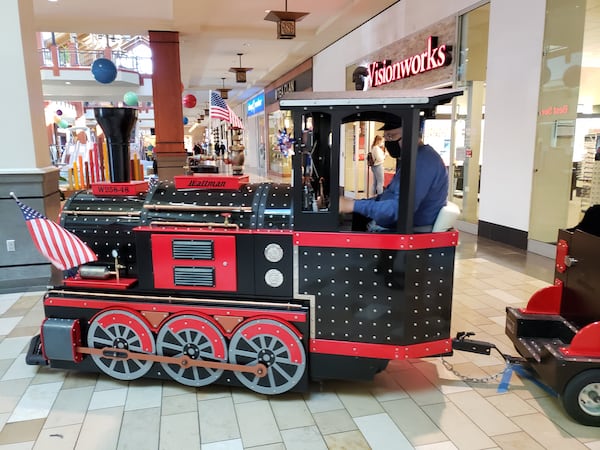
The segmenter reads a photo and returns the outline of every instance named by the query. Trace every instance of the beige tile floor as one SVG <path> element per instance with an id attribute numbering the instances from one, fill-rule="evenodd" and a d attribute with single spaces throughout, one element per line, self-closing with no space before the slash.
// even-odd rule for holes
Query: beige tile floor
<path id="1" fill-rule="evenodd" d="M 51 449 L 162 449 L 166 450 L 309 449 L 413 449 L 434 450 L 457 449 L 600 449 L 600 429 L 578 425 L 566 417 L 557 400 L 533 382 L 513 374 L 509 391 L 498 393 L 498 378 L 484 384 L 465 381 L 447 369 L 439 358 L 393 362 L 371 382 L 331 382 L 311 385 L 310 392 L 268 397 L 240 389 L 214 386 L 198 389 L 156 380 L 116 381 L 103 376 L 61 371 L 26 365 L 24 357 L 30 337 L 37 332 L 42 319 L 41 292 L 0 294 L 0 450 Z M 478 339 L 492 341 L 505 353 L 515 353 L 504 333 L 504 310 L 507 305 L 523 305 L 532 293 L 552 281 L 552 260 L 499 245 L 462 233 L 456 263 L 453 320 L 453 331 L 474 330 Z M 487 377 L 503 370 L 502 358 L 457 352 L 447 360 L 458 373 L 470 377 Z"/>

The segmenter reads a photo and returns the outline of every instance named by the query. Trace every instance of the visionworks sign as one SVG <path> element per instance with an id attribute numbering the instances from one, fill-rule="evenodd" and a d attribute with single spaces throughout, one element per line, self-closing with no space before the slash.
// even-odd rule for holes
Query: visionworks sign
<path id="1" fill-rule="evenodd" d="M 452 59 L 451 52 L 452 46 L 446 44 L 438 45 L 438 40 L 437 36 L 430 36 L 427 41 L 427 49 L 421 53 L 406 58 L 400 61 L 394 62 L 390 60 L 371 62 L 368 66 L 371 86 L 376 87 L 403 79 L 415 75 L 447 66 L 451 63 Z"/>

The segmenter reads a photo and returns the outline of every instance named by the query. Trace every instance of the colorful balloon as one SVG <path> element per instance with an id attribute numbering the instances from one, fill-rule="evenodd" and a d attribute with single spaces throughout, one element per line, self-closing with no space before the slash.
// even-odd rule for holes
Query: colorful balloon
<path id="1" fill-rule="evenodd" d="M 111 60 L 104 58 L 97 58 L 93 63 L 91 69 L 93 75 L 96 80 L 97 81 L 104 84 L 108 84 L 112 82 L 116 79 L 117 73 L 117 69 L 115 65 Z"/>
<path id="2" fill-rule="evenodd" d="M 137 94 L 135 92 L 129 91 L 124 94 L 123 99 L 124 103 L 129 106 L 138 106 L 138 102 L 139 102 Z"/>
<path id="3" fill-rule="evenodd" d="M 189 121 L 188 117 L 183 117 L 183 124 L 186 125 L 190 122 Z"/>
<path id="4" fill-rule="evenodd" d="M 61 109 L 57 109 L 56 111 L 56 115 L 61 116 L 63 113 Z"/>
<path id="5" fill-rule="evenodd" d="M 195 96 L 191 94 L 188 94 L 183 97 L 183 101 L 182 102 L 184 107 L 188 108 L 192 108 L 196 105 L 197 101 L 196 97 Z"/>

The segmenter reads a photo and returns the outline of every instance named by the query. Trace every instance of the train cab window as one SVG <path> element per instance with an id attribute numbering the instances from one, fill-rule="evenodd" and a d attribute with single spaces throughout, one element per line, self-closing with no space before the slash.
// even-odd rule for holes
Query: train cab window
<path id="1" fill-rule="evenodd" d="M 296 214 L 295 227 L 303 227 L 303 223 L 310 224 L 322 230 L 334 230 L 337 220 L 331 206 L 332 195 L 331 190 L 332 169 L 331 162 L 332 143 L 331 118 L 329 114 L 319 113 L 302 114 L 294 117 L 299 123 L 294 126 L 303 131 L 296 134 L 296 153 L 293 160 L 294 176 L 294 185 L 301 186 L 296 199 L 297 203 L 295 207 Z"/>

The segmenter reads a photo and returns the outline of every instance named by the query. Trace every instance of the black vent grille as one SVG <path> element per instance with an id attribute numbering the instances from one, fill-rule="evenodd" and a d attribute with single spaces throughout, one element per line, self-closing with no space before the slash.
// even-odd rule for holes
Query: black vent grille
<path id="1" fill-rule="evenodd" d="M 174 284 L 177 286 L 190 286 L 213 287 L 215 286 L 215 271 L 213 267 L 174 267 Z"/>
<path id="2" fill-rule="evenodd" d="M 210 260 L 214 259 L 214 250 L 213 241 L 209 240 L 173 240 L 172 246 L 173 254 L 173 259 L 202 260 Z"/>

